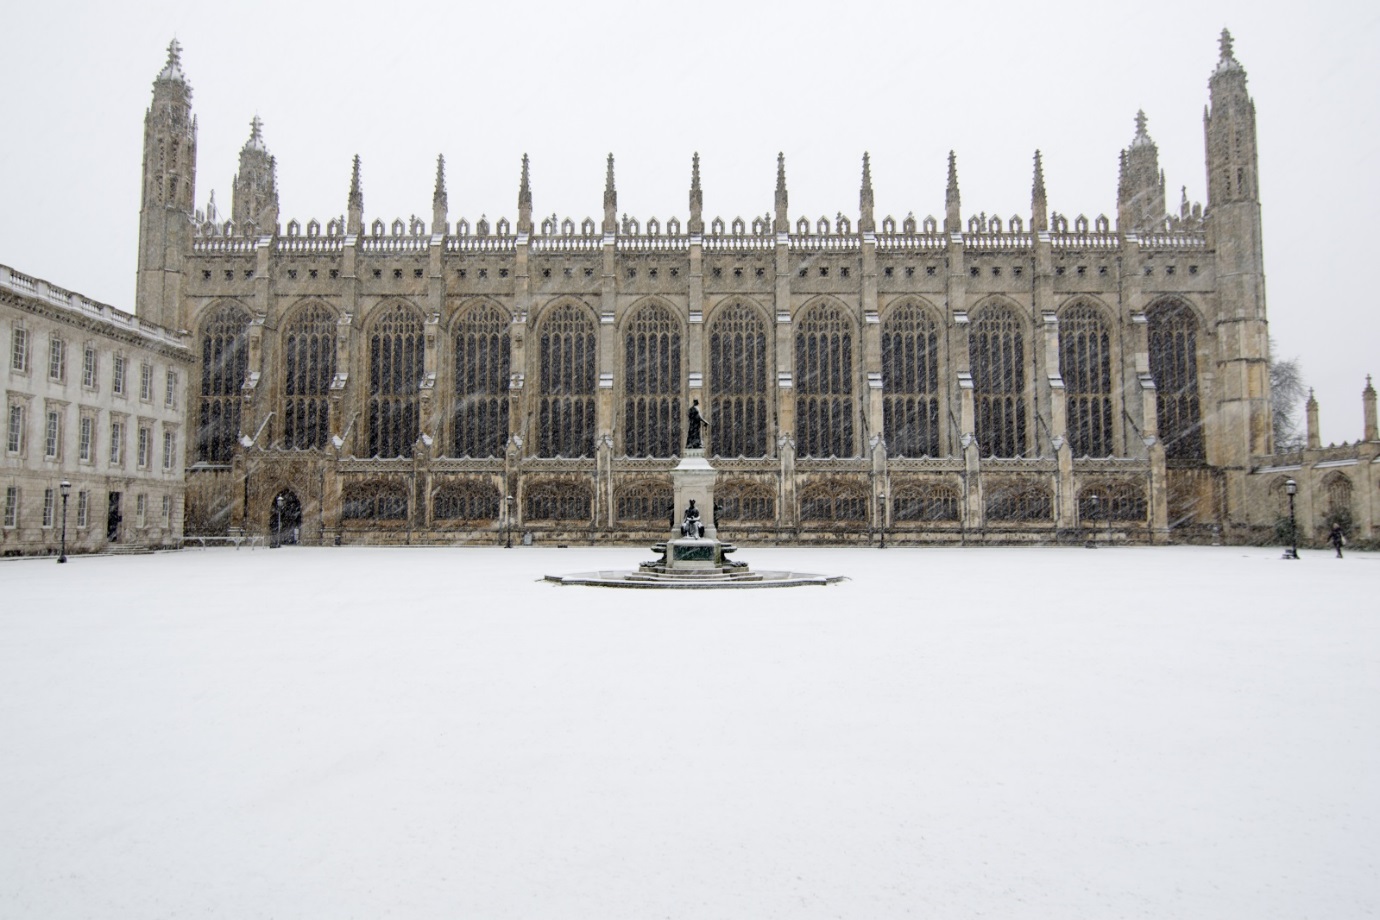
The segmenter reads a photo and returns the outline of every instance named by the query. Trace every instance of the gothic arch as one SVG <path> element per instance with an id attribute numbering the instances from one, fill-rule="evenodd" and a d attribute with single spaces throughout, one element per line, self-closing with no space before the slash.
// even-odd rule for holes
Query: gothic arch
<path id="1" fill-rule="evenodd" d="M 770 385 L 772 327 L 764 310 L 752 298 L 724 298 L 715 306 L 705 327 L 707 413 L 709 417 L 709 444 L 713 455 L 728 457 L 761 457 L 767 455 L 770 423 L 768 396 Z"/>
<path id="2" fill-rule="evenodd" d="M 958 522 L 960 514 L 960 490 L 950 482 L 935 482 L 917 481 L 894 484 L 893 489 L 891 518 L 893 523 Z"/>
<path id="3" fill-rule="evenodd" d="M 511 315 L 492 300 L 480 299 L 468 303 L 455 312 L 450 327 L 450 352 L 452 375 L 451 454 L 458 457 L 498 457 L 504 454 L 509 436 L 511 341 Z"/>
<path id="4" fill-rule="evenodd" d="M 1323 477 L 1321 484 L 1321 506 L 1324 511 L 1324 527 L 1330 527 L 1332 523 L 1340 523 L 1344 530 L 1350 530 L 1352 523 L 1352 509 L 1354 489 L 1350 478 L 1338 470 L 1333 470 Z"/>
<path id="5" fill-rule="evenodd" d="M 615 520 L 620 523 L 632 523 L 659 526 L 663 525 L 669 530 L 674 514 L 674 491 L 671 482 L 655 479 L 639 479 L 621 485 L 615 492 Z"/>
<path id="6" fill-rule="evenodd" d="M 1175 297 L 1159 299 L 1146 310 L 1150 373 L 1156 384 L 1158 432 L 1168 461 L 1203 461 L 1206 457 L 1199 379 L 1199 343 L 1207 328 L 1199 313 L 1189 301 Z"/>
<path id="7" fill-rule="evenodd" d="M 984 489 L 986 519 L 990 522 L 1003 523 L 1040 523 L 1052 521 L 1053 516 L 1052 491 L 1047 483 L 1030 480 L 996 480 Z"/>
<path id="8" fill-rule="evenodd" d="M 532 483 L 524 489 L 524 521 L 567 521 L 587 524 L 592 521 L 593 493 L 589 482 L 566 479 L 544 479 Z"/>
<path id="9" fill-rule="evenodd" d="M 370 312 L 366 342 L 366 355 L 368 375 L 368 448 L 366 455 L 372 457 L 410 457 L 420 432 L 420 389 L 424 374 L 424 316 L 407 301 L 395 300 L 380 305 Z"/>
<path id="10" fill-rule="evenodd" d="M 596 423 L 595 397 L 598 377 L 598 318 L 586 304 L 573 298 L 562 298 L 544 309 L 535 327 L 535 347 L 527 349 L 535 363 L 533 369 L 537 392 L 537 456 L 587 457 L 593 455 Z"/>
<path id="11" fill-rule="evenodd" d="M 1059 310 L 1059 372 L 1064 384 L 1067 435 L 1073 457 L 1107 457 L 1114 455 L 1117 381 L 1116 344 L 1113 325 L 1106 307 L 1095 298 L 1080 296 L 1068 300 Z"/>
<path id="12" fill-rule="evenodd" d="M 725 481 L 715 487 L 715 517 L 717 522 L 733 524 L 741 522 L 774 522 L 776 518 L 776 489 L 766 483 L 744 478 L 732 478 Z"/>
<path id="13" fill-rule="evenodd" d="M 867 488 L 861 483 L 846 479 L 830 478 L 809 483 L 800 492 L 800 522 L 805 523 L 826 523 L 840 529 L 855 528 L 869 519 L 870 499 Z"/>
<path id="14" fill-rule="evenodd" d="M 819 297 L 802 306 L 794 321 L 794 385 L 796 393 L 795 437 L 797 453 L 803 457 L 852 457 L 855 453 L 854 423 L 855 355 L 856 329 L 846 307 L 834 298 Z"/>
<path id="15" fill-rule="evenodd" d="M 1104 480 L 1087 484 L 1078 492 L 1078 516 L 1081 523 L 1086 524 L 1109 521 L 1142 523 L 1147 520 L 1148 506 L 1143 483 L 1131 480 Z"/>
<path id="16" fill-rule="evenodd" d="M 220 301 L 210 306 L 203 314 L 198 338 L 200 346 L 200 386 L 198 394 L 198 420 L 195 434 L 197 460 L 202 462 L 230 463 L 240 433 L 243 387 L 248 374 L 248 333 L 252 318 L 250 312 L 236 301 Z"/>
<path id="17" fill-rule="evenodd" d="M 372 479 L 359 482 L 347 483 L 342 490 L 342 521 L 355 520 L 388 521 L 406 520 L 408 516 L 408 496 L 406 486 L 402 483 L 384 479 Z"/>
<path id="18" fill-rule="evenodd" d="M 1018 306 L 1005 299 L 991 298 L 973 310 L 969 336 L 969 354 L 974 388 L 975 430 L 981 456 L 1013 457 L 1024 456 L 1031 444 L 1029 417 L 1029 324 Z"/>
<path id="19" fill-rule="evenodd" d="M 444 526 L 458 526 L 463 524 L 480 525 L 490 524 L 497 520 L 500 514 L 501 498 L 499 491 L 491 482 L 475 479 L 445 480 L 432 491 L 432 519 L 436 522 L 445 522 Z"/>
<path id="20" fill-rule="evenodd" d="M 623 453 L 627 456 L 671 457 L 680 453 L 683 381 L 683 324 L 674 307 L 656 298 L 646 298 L 626 312 L 620 333 L 623 395 L 622 428 Z"/>
<path id="21" fill-rule="evenodd" d="M 337 313 L 321 300 L 312 299 L 297 303 L 286 315 L 280 331 L 282 359 L 280 363 L 283 379 L 282 414 L 282 445 L 289 449 L 324 448 L 330 435 L 330 387 L 336 372 Z"/>
<path id="22" fill-rule="evenodd" d="M 936 310 L 920 297 L 901 297 L 888 305 L 881 322 L 881 355 L 883 394 L 883 428 L 889 455 L 909 457 L 939 456 L 941 451 L 943 358 L 944 326 Z"/>

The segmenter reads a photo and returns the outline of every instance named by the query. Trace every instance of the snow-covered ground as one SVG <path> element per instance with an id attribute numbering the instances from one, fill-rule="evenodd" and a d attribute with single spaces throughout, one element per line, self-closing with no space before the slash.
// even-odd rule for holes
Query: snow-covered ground
<path id="1" fill-rule="evenodd" d="M 0 916 L 8 918 L 825 918 L 1359 918 L 1380 912 L 1380 557 L 1281 559 L 1276 548 L 742 550 L 754 567 L 848 574 L 842 585 L 761 591 L 685 592 L 562 587 L 540 581 L 544 573 L 630 567 L 650 553 L 633 549 L 221 549 L 138 557 L 0 563 Z"/>

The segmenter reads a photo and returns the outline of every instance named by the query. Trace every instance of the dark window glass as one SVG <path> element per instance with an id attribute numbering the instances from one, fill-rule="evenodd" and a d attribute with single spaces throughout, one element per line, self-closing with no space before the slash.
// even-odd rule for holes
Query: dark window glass
<path id="1" fill-rule="evenodd" d="M 453 415 L 453 455 L 461 457 L 497 457 L 503 455 L 509 433 L 509 385 L 511 352 L 507 316 L 496 307 L 485 305 L 469 310 L 457 327 L 455 338 L 455 407 Z"/>
<path id="2" fill-rule="evenodd" d="M 734 303 L 718 311 L 708 331 L 709 355 L 709 417 L 708 444 L 713 455 L 727 457 L 762 457 L 767 455 L 767 434 L 768 430 L 766 328 L 758 313 L 746 304 Z"/>
<path id="3" fill-rule="evenodd" d="M 231 461 L 236 441 L 240 434 L 242 390 L 247 374 L 249 313 L 238 306 L 225 306 L 214 313 L 204 325 L 201 340 L 201 382 L 196 439 L 197 460 L 205 462 L 224 463 Z"/>
<path id="4" fill-rule="evenodd" d="M 624 385 L 625 392 L 623 433 L 625 453 L 629 456 L 671 457 L 680 454 L 681 413 L 681 327 L 670 310 L 663 306 L 653 304 L 642 307 L 631 320 L 624 341 L 625 372 Z"/>
<path id="5" fill-rule="evenodd" d="M 889 455 L 905 457 L 938 456 L 940 423 L 938 325 L 930 314 L 917 305 L 907 304 L 892 311 L 882 329 L 882 357 L 884 432 Z"/>

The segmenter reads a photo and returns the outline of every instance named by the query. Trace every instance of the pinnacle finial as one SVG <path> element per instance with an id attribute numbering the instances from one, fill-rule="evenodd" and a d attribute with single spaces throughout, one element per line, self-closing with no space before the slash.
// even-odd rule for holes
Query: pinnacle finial
<path id="1" fill-rule="evenodd" d="M 774 229 L 778 234 L 789 232 L 788 206 L 788 196 L 785 169 L 784 152 L 778 152 L 776 187 L 774 203 L 775 216 Z"/>
<path id="2" fill-rule="evenodd" d="M 866 150 L 863 155 L 863 182 L 864 186 L 870 189 L 871 185 L 870 160 L 870 154 Z"/>
<path id="3" fill-rule="evenodd" d="M 1047 198 L 1043 172 L 1041 151 L 1037 149 L 1034 155 L 1034 173 L 1032 185 L 1032 230 L 1039 232 L 1048 230 Z"/>
<path id="4" fill-rule="evenodd" d="M 874 202 L 869 153 L 865 151 L 863 155 L 862 182 L 860 190 L 860 211 L 859 232 L 864 234 L 875 233 Z"/>
<path id="5" fill-rule="evenodd" d="M 1148 119 L 1143 109 L 1139 109 L 1135 118 L 1136 130 L 1136 136 L 1145 136 Z"/>
<path id="6" fill-rule="evenodd" d="M 181 67 L 181 54 L 182 48 L 179 41 L 174 37 L 168 45 L 168 55 L 166 64 L 158 76 L 158 81 L 171 80 L 185 83 L 186 79 Z"/>
<path id="7" fill-rule="evenodd" d="M 350 188 L 350 196 L 352 200 L 361 197 L 361 158 L 357 153 L 353 158 L 351 185 Z"/>
<path id="8" fill-rule="evenodd" d="M 700 169 L 700 165 L 698 152 L 694 152 L 692 159 L 692 180 L 691 185 L 692 191 L 699 191 L 701 188 Z"/>
<path id="9" fill-rule="evenodd" d="M 610 152 L 607 158 L 606 183 L 604 194 L 604 218 L 602 226 L 602 231 L 606 237 L 617 236 L 619 229 L 619 223 L 617 219 L 617 196 L 615 184 L 614 161 L 614 155 Z"/>
<path id="10" fill-rule="evenodd" d="M 443 154 L 438 154 L 437 160 L 433 198 L 433 204 L 434 208 L 438 206 L 444 212 L 447 202 L 447 196 L 445 174 L 445 163 Z"/>
<path id="11" fill-rule="evenodd" d="M 786 182 L 784 156 L 784 152 L 779 152 L 777 166 L 777 190 L 778 194 L 785 194 L 786 190 Z"/>
<path id="12" fill-rule="evenodd" d="M 960 213 L 961 203 L 956 164 L 956 153 L 951 149 L 948 159 L 948 174 L 946 192 L 946 208 L 945 233 L 959 233 L 962 229 L 962 225 Z"/>
<path id="13" fill-rule="evenodd" d="M 614 167 L 614 155 L 610 152 L 607 158 L 606 183 L 606 192 L 611 191 L 615 189 Z"/>
<path id="14" fill-rule="evenodd" d="M 1233 39 L 1228 29 L 1224 27 L 1219 38 L 1220 52 L 1221 60 L 1225 61 L 1234 60 L 1233 45 Z"/>
<path id="15" fill-rule="evenodd" d="M 692 158 L 692 175 L 689 196 L 690 215 L 687 230 L 692 235 L 702 234 L 704 228 L 702 214 L 702 194 L 698 152 L 695 152 Z"/>

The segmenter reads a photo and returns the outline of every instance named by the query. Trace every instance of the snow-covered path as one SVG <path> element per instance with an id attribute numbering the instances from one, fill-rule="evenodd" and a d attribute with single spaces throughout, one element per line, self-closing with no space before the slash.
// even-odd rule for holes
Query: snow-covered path
<path id="1" fill-rule="evenodd" d="M 406 918 L 1225 917 L 1366 917 L 1380 908 L 1380 557 L 1280 559 L 1277 548 L 742 550 L 752 566 L 848 574 L 842 585 L 761 591 L 680 592 L 561 587 L 539 581 L 545 573 L 631 567 L 649 553 L 633 549 L 224 549 L 138 557 L 0 563 L 0 917 Z"/>

